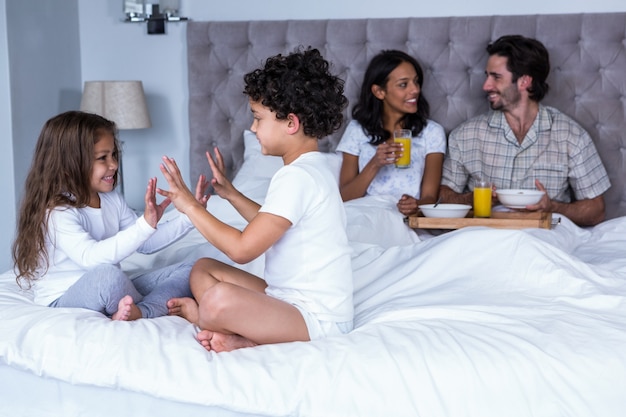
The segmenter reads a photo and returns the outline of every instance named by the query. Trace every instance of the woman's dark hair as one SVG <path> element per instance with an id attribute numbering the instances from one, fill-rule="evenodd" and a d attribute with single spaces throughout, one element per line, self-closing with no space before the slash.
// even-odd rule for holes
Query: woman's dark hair
<path id="1" fill-rule="evenodd" d="M 336 76 L 332 75 L 329 70 L 330 65 L 322 56 L 318 50 L 309 47 L 305 50 L 299 48 L 287 55 L 280 54 L 267 59 L 263 68 L 256 69 L 244 76 L 245 87 L 243 92 L 252 100 L 260 103 L 276 113 L 276 118 L 280 120 L 286 119 L 290 113 L 297 115 L 302 125 L 305 134 L 320 139 L 336 131 L 344 121 L 342 112 L 348 102 L 344 94 L 344 81 Z"/>
<path id="2" fill-rule="evenodd" d="M 549 86 L 546 80 L 550 71 L 549 53 L 543 44 L 539 40 L 518 35 L 505 35 L 488 45 L 486 49 L 490 56 L 495 55 L 507 58 L 507 68 L 513 75 L 512 81 L 516 82 L 519 77 L 526 75 L 532 77 L 532 85 L 528 90 L 530 98 L 538 102 L 542 100 L 549 90 Z"/>
<path id="3" fill-rule="evenodd" d="M 24 193 L 18 217 L 16 236 L 12 249 L 13 260 L 19 285 L 23 279 L 30 283 L 37 278 L 37 272 L 40 267 L 47 268 L 49 264 L 46 246 L 49 212 L 57 206 L 84 207 L 88 204 L 91 191 L 91 172 L 94 161 L 94 146 L 104 134 L 112 134 L 115 143 L 114 158 L 119 158 L 119 146 L 115 123 L 98 115 L 76 111 L 68 111 L 49 119 L 43 126 L 36 145 L 30 169 L 26 179 Z M 114 180 L 114 186 L 118 180 L 117 171 Z"/>
<path id="4" fill-rule="evenodd" d="M 418 85 L 422 88 L 423 81 L 423 71 L 416 59 L 404 52 L 396 50 L 383 50 L 371 60 L 366 70 L 362 84 L 359 99 L 352 111 L 352 118 L 359 122 L 365 131 L 371 138 L 370 143 L 377 145 L 384 142 L 391 137 L 392 133 L 384 129 L 382 120 L 383 110 L 383 102 L 374 96 L 371 90 L 373 85 L 377 85 L 386 90 L 389 74 L 403 62 L 409 63 L 416 69 Z M 417 112 L 406 114 L 401 121 L 403 128 L 411 129 L 414 136 L 418 135 L 426 126 L 429 115 L 429 105 L 423 93 L 420 92 L 417 105 Z"/>

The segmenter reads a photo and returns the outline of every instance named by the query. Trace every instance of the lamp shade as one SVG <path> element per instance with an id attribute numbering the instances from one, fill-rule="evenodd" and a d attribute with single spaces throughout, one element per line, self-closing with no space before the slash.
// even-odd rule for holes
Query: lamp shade
<path id="1" fill-rule="evenodd" d="M 151 127 L 151 122 L 147 107 L 143 86 L 141 81 L 85 81 L 83 93 L 80 106 L 80 110 L 86 112 L 94 113 L 106 118 L 116 123 L 118 129 L 138 129 Z"/>

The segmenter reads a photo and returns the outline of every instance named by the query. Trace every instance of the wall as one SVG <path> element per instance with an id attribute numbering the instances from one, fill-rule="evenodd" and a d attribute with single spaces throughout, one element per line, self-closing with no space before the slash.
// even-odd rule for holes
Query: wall
<path id="1" fill-rule="evenodd" d="M 9 99 L 11 109 L 1 116 L 9 118 L 3 130 L 3 156 L 12 154 L 12 162 L 6 164 L 12 172 L 2 176 L 6 199 L 0 207 L 0 219 L 11 219 L 11 223 L 2 229 L 3 233 L 0 237 L 0 270 L 7 270 L 11 265 L 10 249 L 15 229 L 15 213 L 21 197 L 24 180 L 30 165 L 33 149 L 43 123 L 52 115 L 74 108 L 74 104 L 80 97 L 81 76 L 80 71 L 80 52 L 78 26 L 78 0 L 56 0 L 52 2 L 45 0 L 2 0 L 2 16 L 6 16 L 6 25 L 0 36 L 0 43 L 6 35 L 6 48 L 2 48 L 0 54 L 6 54 L 6 62 L 0 55 L 0 67 L 8 64 L 8 78 L 10 88 L 1 89 L 7 96 L 0 96 L 0 100 Z M 7 80 L 0 69 L 0 83 Z"/>
<path id="2" fill-rule="evenodd" d="M 186 93 L 187 85 L 186 66 L 185 23 L 168 23 L 165 35 L 148 35 L 146 23 L 126 23 L 122 21 L 123 15 L 122 1 L 96 0 L 79 0 L 82 81 L 95 80 L 142 80 L 153 127 L 148 129 L 120 131 L 120 138 L 124 143 L 123 152 L 125 188 L 126 199 L 133 208 L 143 210 L 145 189 L 149 177 L 159 176 L 159 185 L 164 185 L 158 167 L 162 155 L 166 154 L 175 158 L 181 165 L 182 172 L 187 173 L 188 138 Z"/>
<path id="3" fill-rule="evenodd" d="M 143 208 L 143 194 L 148 177 L 155 176 L 163 184 L 158 167 L 161 155 L 166 154 L 175 157 L 188 181 L 188 164 L 187 87 L 185 33 L 185 23 L 169 23 L 166 35 L 147 35 L 145 24 L 122 23 L 122 1 L 96 0 L 78 0 L 80 5 L 82 71 L 83 80 L 110 79 L 139 79 L 143 80 L 154 127 L 141 131 L 122 131 L 125 144 L 124 166 L 126 182 L 125 188 L 127 201 L 136 209 Z M 597 12 L 626 11 L 626 3 L 622 0 L 599 0 L 591 3 L 587 0 L 553 1 L 533 0 L 515 3 L 490 0 L 470 2 L 458 0 L 444 0 L 437 2 L 417 2 L 413 0 L 391 0 L 384 2 L 372 2 L 365 8 L 360 0 L 319 0 L 295 5 L 294 0 L 238 0 L 236 7 L 215 6 L 216 3 L 199 0 L 181 0 L 182 15 L 198 20 L 265 20 L 382 17 L 425 16 L 516 14 Z"/>
<path id="4" fill-rule="evenodd" d="M 0 0 L 0 126 L 2 133 L 0 137 L 0 142 L 3 152 L 0 152 L 0 178 L 2 178 L 2 192 L 4 204 L 0 205 L 0 228 L 3 232 L 0 236 L 0 272 L 9 268 L 11 239 L 13 235 L 15 220 L 15 201 L 14 166 L 12 134 L 9 68 L 9 62 L 6 17 L 6 5 L 5 0 Z"/>
<path id="5" fill-rule="evenodd" d="M 292 0 L 240 0 L 236 1 L 237 7 L 216 7 L 203 0 L 180 0 L 183 12 L 197 20 L 236 21 L 245 20 L 321 19 L 364 18 L 408 17 L 413 16 L 467 16 L 574 13 L 610 12 L 626 10 L 626 3 L 622 0 L 600 0 L 596 1 L 582 0 L 529 0 L 521 2 L 511 2 L 499 0 L 478 0 L 474 1 L 452 0 L 427 1 L 423 0 L 394 0 L 365 2 L 361 0 L 319 0 L 312 2 L 300 2 Z"/>
<path id="6" fill-rule="evenodd" d="M 148 177 L 158 176 L 160 185 L 164 185 L 158 169 L 161 155 L 166 154 L 176 158 L 184 174 L 188 176 L 187 78 L 185 36 L 185 23 L 168 24 L 166 35 L 147 35 L 145 24 L 122 23 L 122 0 L 0 0 L 0 126 L 4 135 L 0 138 L 4 150 L 0 167 L 6 199 L 0 210 L 0 227 L 5 231 L 14 231 L 15 208 L 20 200 L 24 179 L 37 135 L 44 121 L 62 111 L 79 107 L 82 82 L 89 80 L 120 79 L 138 79 L 143 80 L 153 124 L 151 129 L 120 132 L 124 143 L 125 192 L 130 205 L 140 210 L 143 208 L 143 195 Z M 291 0 L 238 0 L 235 7 L 223 6 L 228 3 L 199 0 L 181 0 L 182 14 L 196 20 L 262 20 L 471 15 L 603 12 L 626 11 L 626 3 L 622 0 L 557 0 L 550 2 L 531 0 L 524 2 L 442 0 L 435 2 L 408 0 L 391 0 L 364 5 L 360 0 L 318 0 L 314 2 L 295 2 Z M 9 250 L 14 234 L 4 232 L 0 238 L 0 272 L 10 266 Z"/>

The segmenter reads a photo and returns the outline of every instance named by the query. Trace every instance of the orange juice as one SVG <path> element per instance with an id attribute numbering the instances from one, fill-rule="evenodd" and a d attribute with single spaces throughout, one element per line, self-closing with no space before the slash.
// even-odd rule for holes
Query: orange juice
<path id="1" fill-rule="evenodd" d="M 492 191 L 490 184 L 486 184 L 486 186 L 480 186 L 482 187 L 475 186 L 473 193 L 473 201 L 474 217 L 490 217 L 491 213 L 491 209 Z"/>
<path id="2" fill-rule="evenodd" d="M 410 167 L 411 159 L 411 146 L 412 134 L 410 130 L 399 130 L 394 132 L 394 142 L 403 144 L 403 153 L 401 157 L 396 161 L 396 168 L 406 168 Z"/>

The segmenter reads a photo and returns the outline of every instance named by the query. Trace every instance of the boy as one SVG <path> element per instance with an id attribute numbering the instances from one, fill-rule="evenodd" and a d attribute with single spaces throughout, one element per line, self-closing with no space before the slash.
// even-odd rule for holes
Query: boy
<path id="1" fill-rule="evenodd" d="M 343 81 L 330 74 L 328 63 L 316 49 L 311 48 L 269 58 L 263 67 L 246 75 L 244 94 L 248 95 L 254 120 L 250 129 L 257 134 L 263 154 L 283 157 L 284 165 L 272 178 L 264 204 L 260 206 L 236 190 L 224 175 L 224 165 L 220 152 L 215 148 L 215 160 L 207 151 L 207 159 L 213 174 L 212 184 L 217 194 L 231 203 L 249 223 L 242 232 L 219 221 L 202 207 L 184 184 L 175 161 L 164 156 L 161 170 L 170 186 L 170 191 L 158 190 L 160 194 L 171 199 L 178 210 L 185 213 L 208 241 L 237 263 L 246 263 L 266 253 L 264 279 L 213 259 L 204 258 L 197 261 L 190 274 L 190 284 L 194 298 L 178 298 L 169 301 L 170 314 L 178 314 L 201 327 L 197 338 L 206 349 L 218 352 L 261 344 L 311 340 L 348 332 L 352 329 L 353 310 L 352 297 L 353 290 L 350 251 L 345 230 L 345 214 L 336 181 L 318 149 L 318 140 L 334 131 L 341 125 L 347 100 L 343 94 Z"/>

